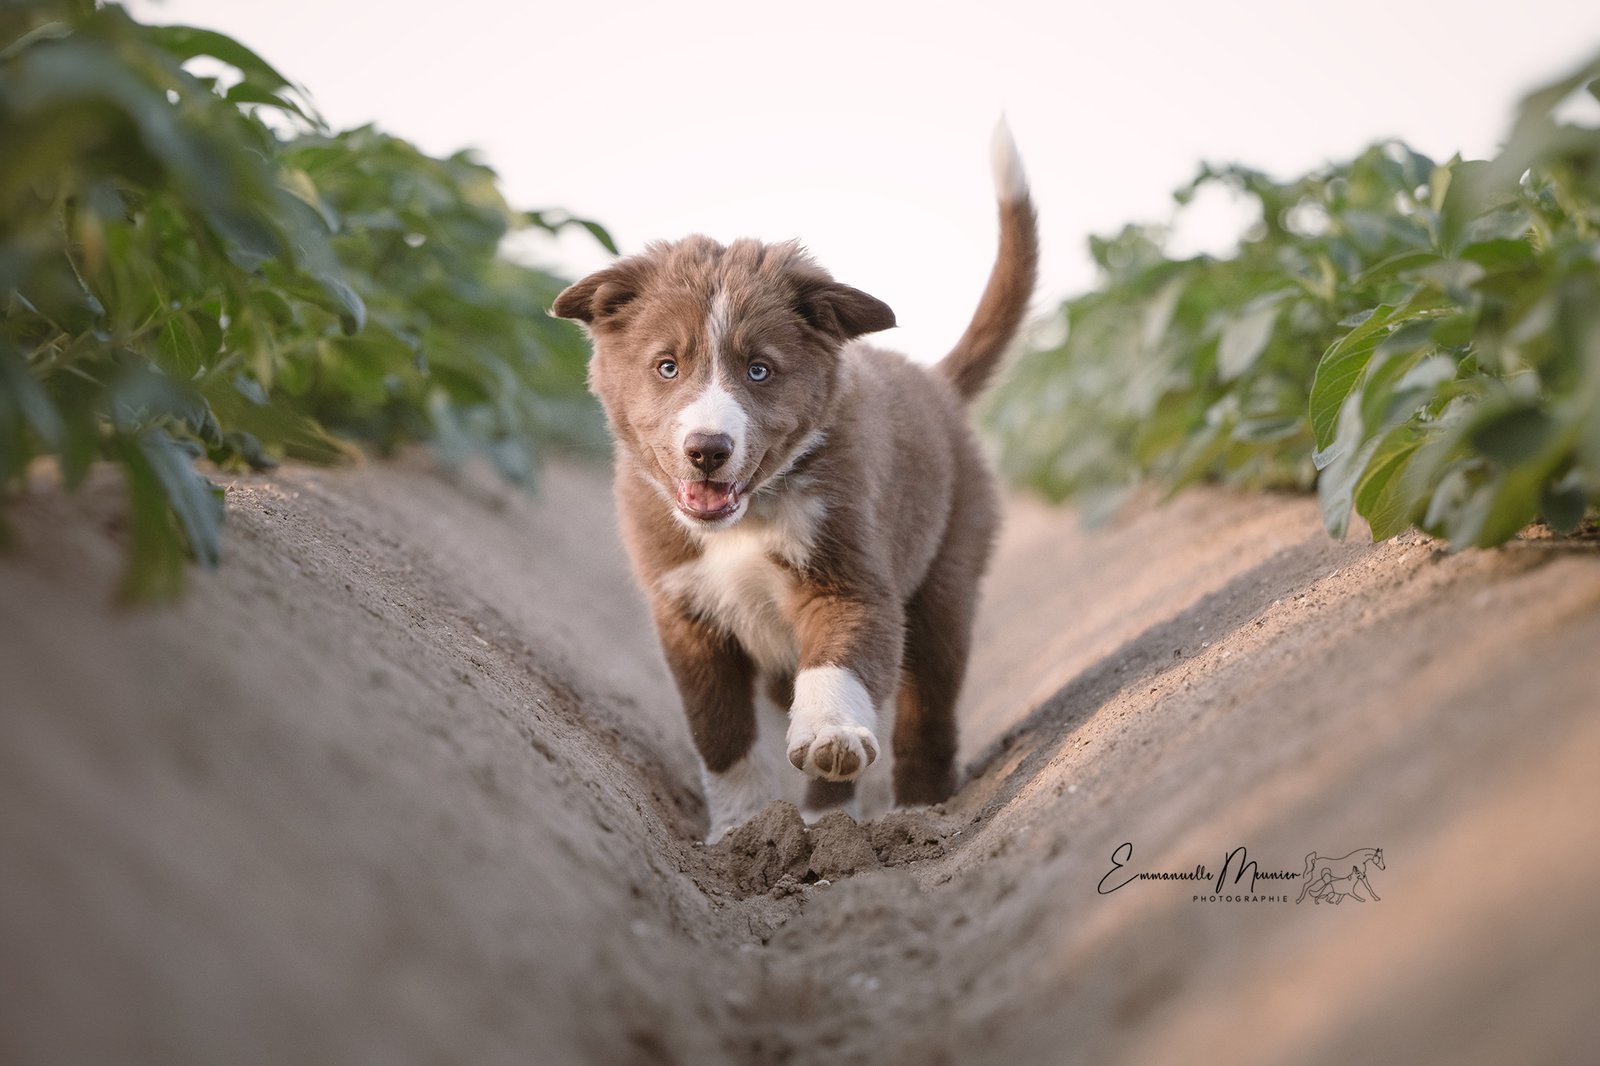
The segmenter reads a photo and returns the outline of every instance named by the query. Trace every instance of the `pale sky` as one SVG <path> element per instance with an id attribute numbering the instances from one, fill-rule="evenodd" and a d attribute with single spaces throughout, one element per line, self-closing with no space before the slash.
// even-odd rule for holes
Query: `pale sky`
<path id="1" fill-rule="evenodd" d="M 1169 216 L 1171 190 L 1191 177 L 1199 161 L 1240 161 L 1285 178 L 1393 135 L 1438 158 L 1492 154 L 1522 93 L 1600 50 L 1600 4 L 1590 0 L 1349 0 L 1339 3 L 1260 2 L 984 3 L 651 3 L 623 0 L 564 5 L 477 0 L 415 6 L 382 0 L 134 0 L 141 20 L 200 25 L 234 34 L 303 86 L 336 128 L 372 121 L 438 155 L 472 145 L 500 172 L 508 198 L 519 208 L 559 206 L 604 222 L 628 253 L 650 240 L 703 232 L 717 238 L 801 239 L 835 276 L 890 303 L 902 325 L 879 339 L 924 360 L 940 357 L 965 327 L 992 260 L 995 222 L 987 154 L 990 128 L 1003 111 L 1012 125 L 1035 192 L 1044 236 L 1044 280 L 1034 306 L 1042 311 L 1093 282 L 1085 236 Z M 1181 229 L 1183 248 L 1223 250 L 1237 229 L 1238 210 L 1219 200 Z M 608 257 L 576 234 L 539 252 L 543 262 L 576 277 Z"/>

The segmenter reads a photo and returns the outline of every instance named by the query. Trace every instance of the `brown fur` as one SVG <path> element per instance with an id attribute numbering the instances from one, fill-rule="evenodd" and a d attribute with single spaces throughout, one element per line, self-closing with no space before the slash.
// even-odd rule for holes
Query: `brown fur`
<path id="1" fill-rule="evenodd" d="M 964 398 L 971 400 L 980 393 L 1023 320 L 1038 268 L 1037 226 L 1032 203 L 1027 199 L 1001 201 L 1000 251 L 979 306 L 965 333 L 939 366 Z"/>
<path id="2" fill-rule="evenodd" d="M 1032 206 L 1024 193 L 1001 204 L 1001 251 L 976 316 L 960 342 L 934 373 L 854 338 L 893 325 L 893 312 L 879 300 L 835 281 L 795 245 L 740 240 L 726 247 L 701 236 L 659 245 L 581 280 L 558 297 L 553 313 L 583 321 L 595 344 L 589 377 L 618 443 L 615 485 L 626 546 L 644 588 L 702 760 L 713 775 L 727 771 L 746 755 L 755 737 L 754 698 L 759 683 L 783 706 L 797 699 L 796 674 L 836 678 L 840 668 L 859 681 L 876 707 L 899 701 L 894 737 L 896 802 L 936 803 L 954 788 L 955 707 L 969 648 L 978 582 L 989 555 L 998 515 L 995 492 L 966 421 L 964 403 L 979 391 L 1020 323 L 1036 276 L 1037 246 Z M 812 801 L 819 806 L 848 799 L 851 779 L 878 755 L 869 734 L 857 745 L 833 733 L 790 752 L 795 765 L 814 767 Z M 705 474 L 687 454 L 685 426 L 705 411 L 735 427 L 740 444 L 725 469 Z M 684 484 L 733 493 L 741 509 L 730 521 L 684 510 Z M 758 361 L 771 372 L 755 381 Z"/>

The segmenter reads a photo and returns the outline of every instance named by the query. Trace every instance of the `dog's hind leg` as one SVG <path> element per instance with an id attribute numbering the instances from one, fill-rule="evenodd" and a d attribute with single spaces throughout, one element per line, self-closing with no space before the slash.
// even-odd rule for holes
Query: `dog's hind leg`
<path id="1" fill-rule="evenodd" d="M 894 798 L 897 805 L 933 804 L 947 799 L 956 787 L 955 759 L 957 748 L 956 706 L 968 662 L 979 581 L 987 553 L 987 536 L 965 536 L 946 541 L 922 586 L 907 605 L 903 669 L 892 741 L 894 760 Z"/>
<path id="2" fill-rule="evenodd" d="M 923 581 L 906 606 L 902 678 L 892 739 L 894 762 L 894 798 L 896 805 L 934 804 L 948 798 L 956 788 L 957 703 L 969 660 L 980 582 L 990 556 L 998 521 L 998 504 L 984 472 L 971 458 L 958 462 L 957 484 L 967 487 L 954 507 L 941 545 Z M 975 457 L 975 448 L 964 454 Z"/>
<path id="3" fill-rule="evenodd" d="M 894 757 L 894 797 L 896 805 L 932 804 L 946 799 L 954 791 L 957 738 L 955 707 L 964 673 L 970 638 L 970 619 L 959 618 L 953 611 L 928 605 L 924 593 L 917 594 L 908 611 L 903 681 L 899 694 L 892 742 Z"/>

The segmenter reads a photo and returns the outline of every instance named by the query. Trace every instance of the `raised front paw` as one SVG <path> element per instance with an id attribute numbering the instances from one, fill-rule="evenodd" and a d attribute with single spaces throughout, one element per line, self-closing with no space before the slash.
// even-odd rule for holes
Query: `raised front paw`
<path id="1" fill-rule="evenodd" d="M 829 781 L 855 780 L 878 756 L 879 744 L 873 730 L 876 723 L 875 708 L 865 687 L 852 670 L 834 665 L 801 670 L 796 677 L 786 746 L 790 763 L 810 776 Z"/>
<path id="2" fill-rule="evenodd" d="M 879 745 L 871 730 L 862 726 L 828 725 L 816 732 L 791 725 L 788 738 L 788 759 L 794 766 L 812 777 L 833 781 L 855 780 L 878 757 Z"/>

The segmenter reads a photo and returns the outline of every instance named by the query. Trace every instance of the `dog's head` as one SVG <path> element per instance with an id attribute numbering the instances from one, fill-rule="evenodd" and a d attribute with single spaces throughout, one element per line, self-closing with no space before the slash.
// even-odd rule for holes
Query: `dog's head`
<path id="1" fill-rule="evenodd" d="M 703 236 L 657 245 L 574 283 L 557 298 L 551 313 L 583 323 L 594 343 L 589 379 L 615 435 L 641 473 L 654 483 L 689 528 L 710 531 L 730 527 L 745 514 L 749 499 L 820 441 L 838 385 L 841 347 L 848 340 L 895 325 L 891 308 L 864 292 L 836 282 L 795 244 L 768 245 L 745 239 L 725 247 Z"/>

